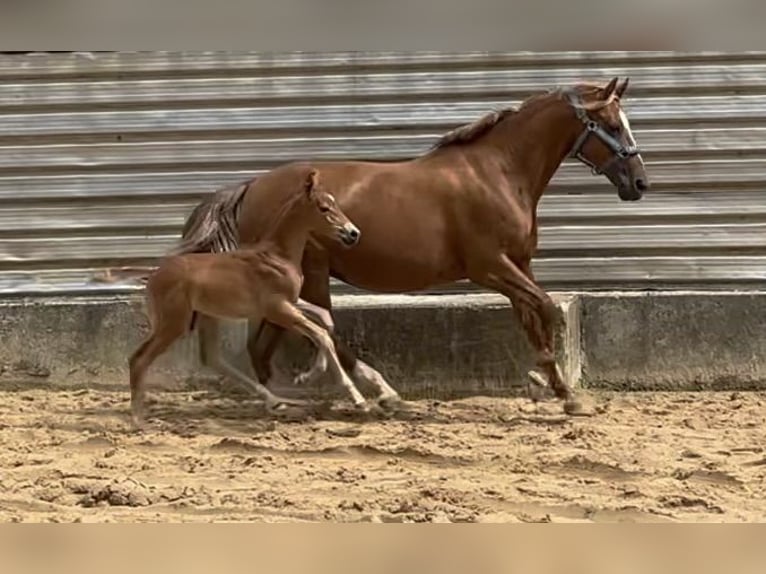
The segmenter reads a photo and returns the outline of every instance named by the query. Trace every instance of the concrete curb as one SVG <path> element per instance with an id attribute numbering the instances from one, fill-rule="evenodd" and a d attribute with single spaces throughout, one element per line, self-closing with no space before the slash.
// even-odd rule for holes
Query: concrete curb
<path id="1" fill-rule="evenodd" d="M 379 369 L 406 398 L 451 398 L 478 394 L 491 395 L 513 395 L 518 391 L 535 359 L 506 299 L 496 294 L 472 294 L 468 295 L 368 296 L 347 295 L 335 297 L 336 322 L 345 339 L 365 360 Z M 127 389 L 127 359 L 148 329 L 140 295 L 127 297 L 45 298 L 0 301 L 0 386 L 50 385 Z M 189 388 L 212 383 L 198 365 L 195 335 L 182 340 L 153 366 L 148 381 L 151 388 L 167 390 Z M 579 380 L 579 316 L 577 300 L 561 295 L 558 300 L 559 320 L 557 330 L 558 351 L 565 376 L 572 381 Z M 226 331 L 226 354 L 242 367 L 246 361 L 244 327 L 233 323 Z M 277 362 L 289 368 L 288 351 L 301 358 L 309 347 L 304 341 L 292 342 L 277 357 Z M 309 394 L 335 395 L 336 388 L 325 379 Z M 275 381 L 274 389 L 297 397 L 304 394 L 301 389 Z"/>

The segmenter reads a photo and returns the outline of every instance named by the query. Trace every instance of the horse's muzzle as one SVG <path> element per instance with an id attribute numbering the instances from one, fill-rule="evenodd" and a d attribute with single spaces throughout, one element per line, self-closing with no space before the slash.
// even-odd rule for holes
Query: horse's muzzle
<path id="1" fill-rule="evenodd" d="M 342 242 L 347 246 L 353 246 L 357 244 L 361 236 L 361 232 L 357 227 L 352 224 L 347 224 L 339 230 L 339 234 Z"/>

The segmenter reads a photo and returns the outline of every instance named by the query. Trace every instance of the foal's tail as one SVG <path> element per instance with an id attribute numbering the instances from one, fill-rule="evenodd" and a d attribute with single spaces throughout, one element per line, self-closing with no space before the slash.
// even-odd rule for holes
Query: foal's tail
<path id="1" fill-rule="evenodd" d="M 158 267 L 120 267 L 118 268 L 108 268 L 101 273 L 92 276 L 90 282 L 93 283 L 114 283 L 124 279 L 138 279 L 141 283 L 145 284 L 149 277 Z"/>
<path id="2" fill-rule="evenodd" d="M 254 181 L 253 179 L 237 185 L 223 188 L 202 200 L 193 210 L 185 222 L 180 242 L 170 251 L 169 255 L 200 252 L 223 252 L 235 250 L 239 245 L 238 220 L 244 195 Z"/>

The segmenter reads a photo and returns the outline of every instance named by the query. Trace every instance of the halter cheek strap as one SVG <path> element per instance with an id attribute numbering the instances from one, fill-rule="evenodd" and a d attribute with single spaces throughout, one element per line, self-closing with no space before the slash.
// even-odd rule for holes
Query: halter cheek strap
<path id="1" fill-rule="evenodd" d="M 616 161 L 621 161 L 640 154 L 638 146 L 625 146 L 608 132 L 604 129 L 602 125 L 588 116 L 577 94 L 568 91 L 567 100 L 573 108 L 577 116 L 585 126 L 572 147 L 569 156 L 577 159 L 592 169 L 594 175 L 602 174 Z M 604 165 L 597 166 L 583 155 L 582 149 L 591 134 L 597 136 L 614 154 Z"/>

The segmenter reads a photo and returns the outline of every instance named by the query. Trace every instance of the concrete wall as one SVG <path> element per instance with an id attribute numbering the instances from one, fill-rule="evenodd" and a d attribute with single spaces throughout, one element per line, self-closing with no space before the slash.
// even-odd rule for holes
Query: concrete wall
<path id="1" fill-rule="evenodd" d="M 648 293 L 556 294 L 560 320 L 557 329 L 558 355 L 568 381 L 587 387 L 632 390 L 684 389 L 766 389 L 766 292 L 668 292 Z M 337 329 L 359 354 L 383 372 L 405 397 L 451 398 L 468 395 L 512 395 L 518 393 L 534 357 L 508 304 L 499 295 L 477 294 L 419 296 L 339 296 L 335 297 Z M 0 303 L 0 387 L 24 387 L 37 384 L 56 387 L 79 385 L 127 389 L 127 358 L 147 330 L 140 298 L 133 297 L 8 299 Z M 195 338 L 185 338 L 157 363 L 150 376 L 151 389 L 176 389 L 217 383 L 198 367 Z M 227 332 L 226 353 L 243 365 L 244 333 L 235 327 Z M 335 394 L 335 388 L 326 383 L 308 391 L 315 395 Z M 299 396 L 299 389 L 276 385 L 283 392 Z M 291 364 L 284 351 L 278 358 L 283 365 Z"/>

